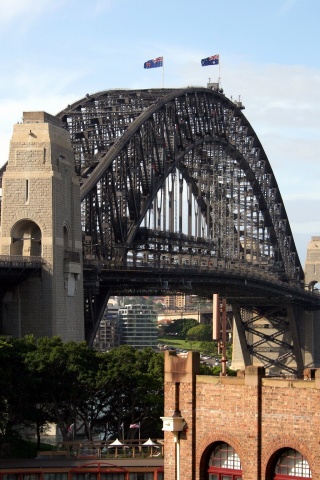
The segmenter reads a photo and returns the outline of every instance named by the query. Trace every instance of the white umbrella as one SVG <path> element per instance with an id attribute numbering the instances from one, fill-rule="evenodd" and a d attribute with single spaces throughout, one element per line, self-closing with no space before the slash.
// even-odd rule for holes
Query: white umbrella
<path id="1" fill-rule="evenodd" d="M 156 443 L 151 440 L 151 438 L 150 438 L 145 442 L 142 444 L 145 446 L 153 446 L 157 445 Z"/>
<path id="2" fill-rule="evenodd" d="M 123 446 L 123 443 L 120 442 L 118 438 L 115 440 L 115 441 L 110 444 L 110 446 Z"/>
<path id="3" fill-rule="evenodd" d="M 119 456 L 118 455 L 118 446 L 123 446 L 123 445 L 119 440 L 118 438 L 107 447 L 110 448 L 115 447 L 115 457 Z"/>
<path id="4" fill-rule="evenodd" d="M 152 458 L 153 452 L 153 447 L 157 445 L 156 443 L 151 440 L 151 438 L 149 438 L 149 439 L 141 445 L 151 447 L 150 455 Z"/>

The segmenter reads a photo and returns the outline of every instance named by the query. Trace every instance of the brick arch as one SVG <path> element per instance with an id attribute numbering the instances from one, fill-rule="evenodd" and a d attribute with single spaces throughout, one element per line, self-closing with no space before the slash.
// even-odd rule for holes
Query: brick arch
<path id="1" fill-rule="evenodd" d="M 246 470 L 243 465 L 245 461 L 245 456 L 241 442 L 235 436 L 228 433 L 217 430 L 212 430 L 201 437 L 197 443 L 196 454 L 196 467 L 199 473 L 199 480 L 204 480 L 205 476 L 204 475 L 209 457 L 209 452 L 211 449 L 213 443 L 220 442 L 224 442 L 232 446 L 239 456 L 241 463 L 244 478 L 246 474 Z"/>
<path id="2" fill-rule="evenodd" d="M 271 480 L 273 472 L 271 472 L 271 468 L 273 464 L 273 461 L 280 450 L 286 448 L 287 450 L 291 448 L 301 453 L 307 460 L 312 473 L 313 478 L 315 478 L 315 461 L 314 456 L 310 452 L 310 447 L 307 448 L 305 444 L 300 441 L 296 438 L 291 436 L 285 436 L 281 435 L 273 439 L 266 447 L 262 456 L 262 463 L 261 467 L 262 475 L 266 480 Z"/>

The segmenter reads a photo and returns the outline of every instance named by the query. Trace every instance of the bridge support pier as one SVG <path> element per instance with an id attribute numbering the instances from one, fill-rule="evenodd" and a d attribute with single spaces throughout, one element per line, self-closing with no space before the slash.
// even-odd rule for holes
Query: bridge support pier
<path id="1" fill-rule="evenodd" d="M 23 124 L 15 124 L 12 138 L 8 165 L 3 176 L 2 189 L 1 222 L 1 255 L 30 257 L 30 260 L 42 258 L 43 264 L 41 275 L 30 277 L 19 284 L 6 289 L 2 304 L 2 317 L 1 334 L 20 337 L 31 333 L 37 337 L 58 335 L 65 341 L 70 340 L 79 341 L 84 340 L 84 318 L 82 272 L 82 242 L 80 208 L 80 189 L 74 166 L 74 155 L 68 132 L 62 128 L 58 119 L 44 112 L 29 112 L 23 114 Z"/>
<path id="2" fill-rule="evenodd" d="M 285 374 L 302 375 L 304 367 L 311 362 L 309 344 L 305 330 L 306 319 L 304 309 L 289 302 L 280 301 L 269 305 L 254 306 L 243 308 L 236 304 L 232 305 L 234 314 L 235 324 L 233 343 L 233 357 L 232 366 L 236 369 L 242 369 L 250 365 L 263 365 L 267 370 L 269 374 L 280 375 Z"/>

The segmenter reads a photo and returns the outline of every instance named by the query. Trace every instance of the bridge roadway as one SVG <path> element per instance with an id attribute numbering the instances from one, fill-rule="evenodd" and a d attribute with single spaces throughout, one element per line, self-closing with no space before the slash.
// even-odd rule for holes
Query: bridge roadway
<path id="1" fill-rule="evenodd" d="M 289 301 L 301 306 L 307 310 L 320 310 L 320 295 L 306 289 L 304 285 L 299 282 L 285 281 L 278 272 L 261 268 L 261 265 L 251 265 L 245 262 L 228 262 L 223 260 L 215 262 L 213 266 L 179 265 L 157 265 L 138 263 L 134 265 L 123 265 L 112 262 L 108 264 L 96 261 L 84 260 L 84 288 L 89 289 L 93 286 L 104 291 L 108 290 L 111 295 L 144 295 L 155 296 L 182 293 L 191 293 L 202 297 L 211 298 L 213 294 L 217 293 L 229 303 L 236 303 L 242 307 L 265 304 L 270 304 L 270 299 L 283 303 Z"/>

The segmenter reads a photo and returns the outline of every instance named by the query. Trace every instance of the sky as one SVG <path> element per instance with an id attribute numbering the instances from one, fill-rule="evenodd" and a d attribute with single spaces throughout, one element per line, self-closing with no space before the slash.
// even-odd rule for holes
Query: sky
<path id="1" fill-rule="evenodd" d="M 228 98 L 241 99 L 245 107 L 244 114 L 259 137 L 275 175 L 286 209 L 301 262 L 304 267 L 307 246 L 312 236 L 320 235 L 320 161 L 320 126 L 318 109 L 320 104 L 320 0 L 89 0 L 37 0 L 0 0 L 0 7 L 0 147 L 0 166 L 7 161 L 13 124 L 21 121 L 24 111 L 44 110 L 54 115 L 86 95 L 110 89 L 125 88 L 129 89 L 198 86 L 206 86 L 209 80 L 216 83 L 220 75 L 221 86 Z M 164 56 L 164 68 L 143 69 L 144 62 L 159 56 Z M 201 59 L 217 54 L 221 57 L 219 66 L 201 67 Z"/>

